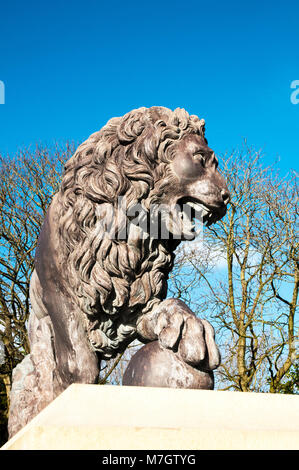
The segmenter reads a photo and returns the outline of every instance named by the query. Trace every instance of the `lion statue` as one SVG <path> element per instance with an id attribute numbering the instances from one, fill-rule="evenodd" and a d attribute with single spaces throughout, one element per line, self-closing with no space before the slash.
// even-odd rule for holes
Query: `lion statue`
<path id="1" fill-rule="evenodd" d="M 137 338 L 144 343 L 158 340 L 163 348 L 178 350 L 183 360 L 192 367 L 202 363 L 207 370 L 215 369 L 220 364 L 220 355 L 214 340 L 214 330 L 208 321 L 198 319 L 181 300 L 166 299 L 168 276 L 174 261 L 174 251 L 182 240 L 192 239 L 195 233 L 194 218 L 201 218 L 204 223 L 210 225 L 224 216 L 230 198 L 226 183 L 217 169 L 217 158 L 207 144 L 204 120 L 179 108 L 173 111 L 163 107 L 142 107 L 128 113 L 122 117 L 112 118 L 100 131 L 93 134 L 79 147 L 67 163 L 59 192 L 54 196 L 41 229 L 36 252 L 35 267 L 31 280 L 30 290 L 31 310 L 28 329 L 31 352 L 14 370 L 9 421 L 10 437 L 14 434 L 73 382 L 94 383 L 98 381 L 101 361 L 113 358 Z M 143 229 L 136 222 L 136 207 L 142 212 Z M 157 236 L 151 236 L 149 225 L 160 228 Z M 161 236 L 162 227 L 169 235 Z M 158 209 L 162 207 L 167 208 L 164 212 Z"/>

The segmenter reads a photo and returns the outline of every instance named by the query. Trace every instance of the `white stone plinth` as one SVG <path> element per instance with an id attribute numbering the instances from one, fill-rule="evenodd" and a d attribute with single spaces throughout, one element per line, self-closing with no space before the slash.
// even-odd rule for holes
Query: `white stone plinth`
<path id="1" fill-rule="evenodd" d="M 73 384 L 57 398 L 26 426 L 4 445 L 3 450 L 26 449 L 60 449 L 81 450 L 86 449 L 125 450 L 156 450 L 251 449 L 299 449 L 299 396 L 287 395 L 158 388 L 126 387 Z"/>

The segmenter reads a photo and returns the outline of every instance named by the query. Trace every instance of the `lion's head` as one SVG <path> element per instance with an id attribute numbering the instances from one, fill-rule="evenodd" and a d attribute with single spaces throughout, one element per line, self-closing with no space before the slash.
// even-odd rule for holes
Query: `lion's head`
<path id="1" fill-rule="evenodd" d="M 204 120 L 191 116 L 183 109 L 170 110 L 163 107 L 136 109 L 122 117 L 112 119 L 98 132 L 92 135 L 79 147 L 74 155 L 66 164 L 64 177 L 58 197 L 60 208 L 59 221 L 60 247 L 64 255 L 65 277 L 83 313 L 92 347 L 106 358 L 112 357 L 134 339 L 137 318 L 166 297 L 168 272 L 172 269 L 173 252 L 180 240 L 193 233 L 193 218 L 201 216 L 209 225 L 225 215 L 229 195 L 225 182 L 217 170 L 217 159 L 207 144 L 204 133 Z M 170 235 L 167 239 L 149 236 L 141 238 L 128 221 L 138 204 L 149 215 L 152 206 L 170 207 L 171 221 L 168 225 Z M 121 198 L 125 199 L 125 217 L 121 213 L 119 202 Z M 184 221 L 178 225 L 177 220 Z"/>

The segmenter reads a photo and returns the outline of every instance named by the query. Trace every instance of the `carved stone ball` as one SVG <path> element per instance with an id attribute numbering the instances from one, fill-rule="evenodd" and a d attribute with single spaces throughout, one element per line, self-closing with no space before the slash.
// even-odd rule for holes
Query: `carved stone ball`
<path id="1" fill-rule="evenodd" d="M 212 390 L 214 387 L 214 376 L 212 371 L 206 371 L 195 368 L 187 364 L 180 359 L 179 355 L 171 350 L 162 348 L 158 341 L 154 341 L 145 345 L 132 357 L 124 373 L 122 384 L 128 386 L 160 387 L 169 388 L 202 389 L 207 389 Z"/>

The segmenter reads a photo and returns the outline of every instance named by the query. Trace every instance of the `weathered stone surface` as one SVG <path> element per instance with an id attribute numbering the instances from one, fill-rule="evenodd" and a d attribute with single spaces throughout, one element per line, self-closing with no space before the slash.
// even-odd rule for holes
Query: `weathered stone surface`
<path id="1" fill-rule="evenodd" d="M 26 356 L 20 364 L 13 371 L 11 395 L 11 401 L 9 421 L 9 434 L 14 435 L 19 429 L 53 400 L 58 393 L 55 389 L 55 379 L 54 374 L 56 365 L 51 342 L 52 334 L 48 316 L 39 320 L 33 315 L 31 315 L 31 325 L 34 320 L 35 325 L 34 332 L 36 336 L 35 341 L 32 345 L 31 354 Z"/>
<path id="2" fill-rule="evenodd" d="M 157 340 L 142 347 L 131 359 L 124 373 L 122 384 L 126 386 L 164 387 L 173 388 L 200 389 L 212 390 L 214 387 L 214 379 L 212 370 L 206 371 L 190 366 L 182 360 L 178 354 L 169 349 L 164 349 Z"/>
<path id="3" fill-rule="evenodd" d="M 11 414 L 9 420 L 10 435 L 23 426 L 43 407 L 72 383 L 97 383 L 101 360 L 113 358 L 137 337 L 143 342 L 159 341 L 164 348 L 178 350 L 181 358 L 190 366 L 196 367 L 206 361 L 205 370 L 213 370 L 219 365 L 220 357 L 211 325 L 206 321 L 199 319 L 179 300 L 166 300 L 168 275 L 173 266 L 174 252 L 181 240 L 191 239 L 195 236 L 193 218 L 200 218 L 209 225 L 224 217 L 229 199 L 226 183 L 218 171 L 216 155 L 208 146 L 205 138 L 204 121 L 179 108 L 174 111 L 161 107 L 135 109 L 123 117 L 111 119 L 100 131 L 93 134 L 81 145 L 66 165 L 61 187 L 53 199 L 41 230 L 36 251 L 35 268 L 31 281 L 30 292 L 32 311 L 30 318 L 30 356 L 20 367 L 22 378 L 17 380 L 20 386 L 13 385 Z"/>

